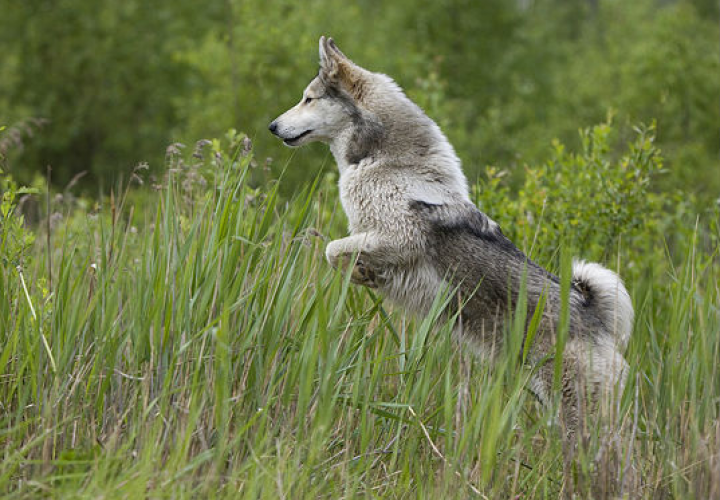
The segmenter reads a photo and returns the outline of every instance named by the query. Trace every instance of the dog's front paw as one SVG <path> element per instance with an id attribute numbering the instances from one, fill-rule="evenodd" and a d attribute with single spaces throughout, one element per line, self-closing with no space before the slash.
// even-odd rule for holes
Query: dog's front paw
<path id="1" fill-rule="evenodd" d="M 336 269 L 340 269 L 344 272 L 350 272 L 350 279 L 352 283 L 372 288 L 377 288 L 379 284 L 378 278 L 380 273 L 366 262 L 362 254 L 357 255 L 357 252 L 349 252 L 344 248 L 340 240 L 336 240 L 329 243 L 326 249 L 326 258 L 331 266 Z"/>
<path id="2" fill-rule="evenodd" d="M 378 273 L 372 267 L 368 266 L 361 256 L 356 257 L 355 255 L 346 253 L 339 256 L 330 261 L 334 268 L 339 269 L 344 273 L 350 272 L 350 281 L 355 284 L 364 286 L 370 288 L 377 288 L 379 283 L 377 279 Z"/>
<path id="3" fill-rule="evenodd" d="M 365 265 L 362 259 L 358 258 L 353 267 L 351 275 L 351 280 L 353 283 L 371 288 L 377 288 L 378 286 L 377 273 L 371 268 Z"/>
<path id="4" fill-rule="evenodd" d="M 333 240 L 327 245 L 325 253 L 326 259 L 331 266 L 336 269 L 339 267 L 340 262 L 340 258 L 343 253 L 342 250 L 340 240 Z"/>

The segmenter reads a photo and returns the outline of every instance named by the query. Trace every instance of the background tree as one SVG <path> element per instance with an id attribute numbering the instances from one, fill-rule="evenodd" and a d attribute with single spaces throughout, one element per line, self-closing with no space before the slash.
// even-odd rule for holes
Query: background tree
<path id="1" fill-rule="evenodd" d="M 630 123 L 657 121 L 658 144 L 667 160 L 665 183 L 689 188 L 707 202 L 720 195 L 720 41 L 718 4 L 710 0 L 640 0 L 634 3 L 617 0 L 529 0 L 505 1 L 429 0 L 386 2 L 363 0 L 332 8 L 318 0 L 304 2 L 247 0 L 212 1 L 201 8 L 189 1 L 127 2 L 72 0 L 53 2 L 0 0 L 1 18 L 0 100 L 3 122 L 11 124 L 30 117 L 45 117 L 51 122 L 10 161 L 25 179 L 53 164 L 55 182 L 64 183 L 79 171 L 91 171 L 85 185 L 110 185 L 118 174 L 129 172 L 138 162 L 147 160 L 156 169 L 165 161 L 157 153 L 168 143 L 221 135 L 230 127 L 245 131 L 275 160 L 275 173 L 283 169 L 291 155 L 298 154 L 304 167 L 285 173 L 298 183 L 311 179 L 320 167 L 332 163 L 326 149 L 318 145 L 298 151 L 285 149 L 266 132 L 267 122 L 298 100 L 302 87 L 315 73 L 317 38 L 322 34 L 331 34 L 351 57 L 366 67 L 392 75 L 445 129 L 473 178 L 491 163 L 511 172 L 512 185 L 520 185 L 525 166 L 547 156 L 549 142 L 555 137 L 577 149 L 578 130 L 604 121 L 610 112 L 621 131 L 613 148 L 617 150 L 632 136 Z"/>

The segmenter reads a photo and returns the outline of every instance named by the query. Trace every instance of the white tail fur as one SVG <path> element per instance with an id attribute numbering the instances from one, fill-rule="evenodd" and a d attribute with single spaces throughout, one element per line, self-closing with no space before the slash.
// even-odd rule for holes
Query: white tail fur
<path id="1" fill-rule="evenodd" d="M 594 307 L 605 325 L 610 328 L 615 337 L 618 346 L 622 351 L 626 348 L 630 337 L 634 318 L 634 311 L 630 297 L 620 277 L 614 272 L 596 263 L 590 263 L 583 261 L 574 261 L 573 266 L 573 279 L 583 284 L 589 291 L 591 295 L 591 307 Z"/>

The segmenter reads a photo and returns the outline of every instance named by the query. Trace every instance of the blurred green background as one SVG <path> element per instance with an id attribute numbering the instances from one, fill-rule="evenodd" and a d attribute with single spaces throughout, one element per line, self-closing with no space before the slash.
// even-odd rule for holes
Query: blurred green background
<path id="1" fill-rule="evenodd" d="M 318 36 L 332 35 L 346 54 L 364 67 L 389 74 L 443 127 L 462 159 L 471 181 L 490 164 L 508 171 L 511 182 L 520 183 L 524 165 L 545 161 L 553 138 L 578 147 L 578 130 L 613 118 L 620 145 L 627 142 L 633 124 L 657 120 L 658 144 L 667 160 L 659 187 L 680 187 L 707 203 L 720 197 L 720 2 L 716 0 L 430 0 L 382 2 L 375 0 L 348 2 L 237 0 L 213 1 L 165 0 L 0 0 L 0 123 L 8 126 L 1 146 L 12 174 L 22 182 L 36 184 L 51 164 L 53 184 L 61 188 L 82 171 L 88 173 L 78 182 L 86 192 L 95 193 L 130 175 L 137 163 L 146 161 L 156 173 L 164 168 L 163 150 L 173 141 L 192 145 L 197 139 L 220 136 L 231 127 L 249 133 L 259 154 L 273 158 L 272 169 L 279 174 L 292 156 L 286 187 L 312 178 L 322 166 L 334 168 L 326 147 L 318 144 L 296 151 L 284 147 L 265 130 L 269 121 L 299 100 L 303 88 L 316 72 Z"/>

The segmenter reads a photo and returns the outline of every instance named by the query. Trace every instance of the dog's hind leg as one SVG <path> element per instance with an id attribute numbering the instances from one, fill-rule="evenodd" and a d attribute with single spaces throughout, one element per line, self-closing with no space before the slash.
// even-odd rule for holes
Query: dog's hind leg
<path id="1" fill-rule="evenodd" d="M 568 342 L 564 349 L 559 381 L 554 386 L 555 366 L 552 351 L 542 365 L 536 368 L 536 372 L 531 380 L 531 388 L 546 407 L 551 407 L 554 402 L 553 388 L 559 389 L 560 406 L 559 411 L 560 422 L 568 438 L 573 439 L 576 434 L 585 431 L 587 426 L 599 424 L 601 419 L 610 417 L 617 399 L 622 393 L 627 364 L 618 351 L 610 346 L 594 345 L 590 346 L 580 339 L 573 339 Z"/>
<path id="2" fill-rule="evenodd" d="M 559 380 L 555 382 L 555 360 L 553 353 L 543 356 L 542 365 L 535 368 L 536 372 L 531 379 L 530 383 L 532 391 L 546 408 L 552 408 L 556 402 L 556 397 L 559 398 L 559 422 L 568 438 L 572 438 L 583 424 L 584 409 L 586 408 L 588 388 L 585 380 L 583 367 L 579 354 L 570 341 L 562 354 L 562 363 L 559 375 Z"/>

